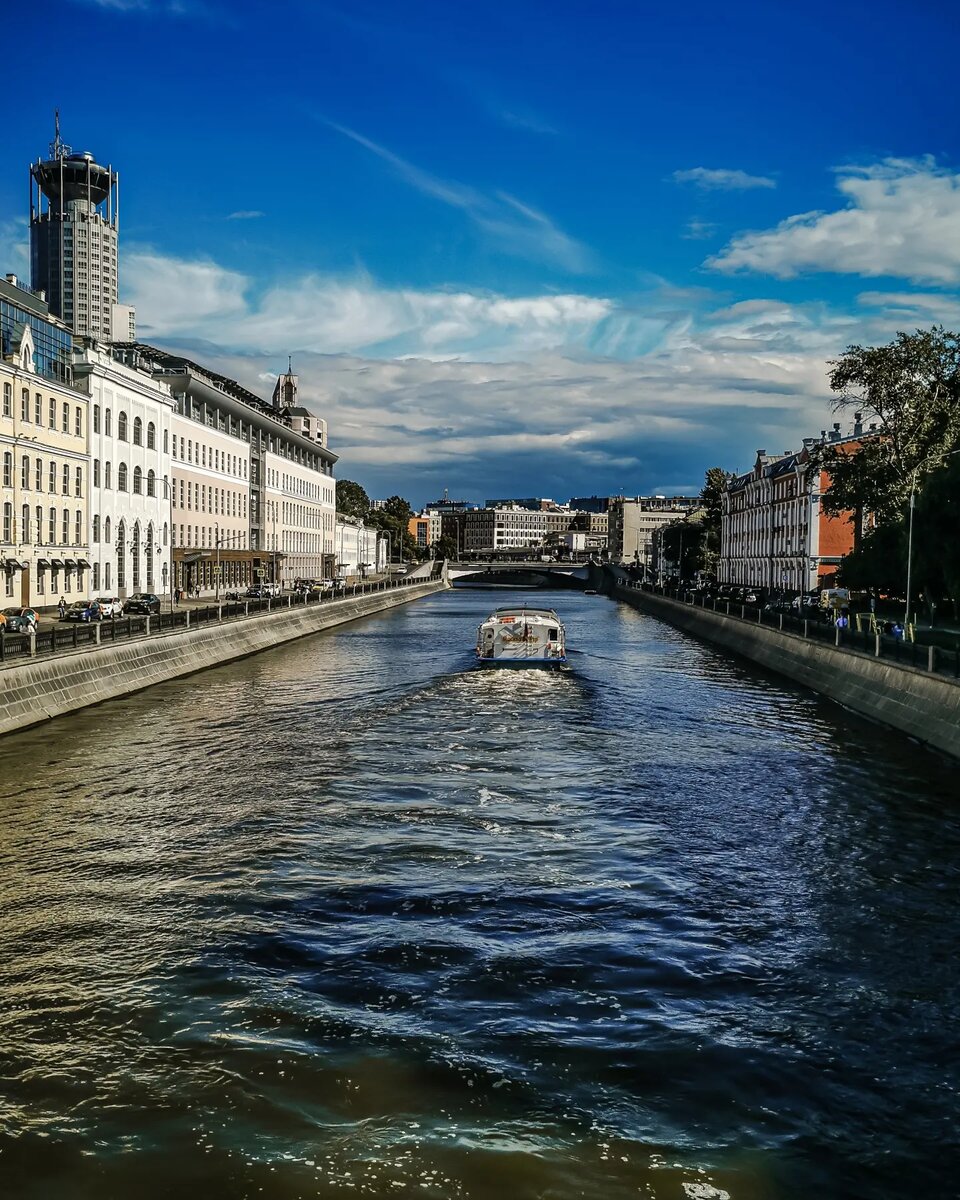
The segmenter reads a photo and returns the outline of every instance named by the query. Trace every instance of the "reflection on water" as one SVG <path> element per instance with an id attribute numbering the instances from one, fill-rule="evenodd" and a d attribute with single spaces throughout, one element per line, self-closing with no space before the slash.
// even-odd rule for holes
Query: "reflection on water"
<path id="1" fill-rule="evenodd" d="M 442 595 L 310 640 L 69 717 L 3 742 L 0 825 L 0 1185 L 12 1197 L 304 1197 L 426 1195 L 498 1200 L 646 1197 L 704 1200 L 952 1194 L 956 1088 L 958 826 L 948 773 L 937 761 L 813 698 L 736 664 L 649 618 L 596 597 L 556 594 L 576 669 L 560 673 L 475 671 L 469 647 L 489 596 Z"/>

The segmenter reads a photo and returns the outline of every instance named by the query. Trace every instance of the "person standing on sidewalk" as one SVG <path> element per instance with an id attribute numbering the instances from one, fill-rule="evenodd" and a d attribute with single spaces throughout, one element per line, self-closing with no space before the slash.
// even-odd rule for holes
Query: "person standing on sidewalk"
<path id="1" fill-rule="evenodd" d="M 64 619 L 66 608 L 66 604 L 65 599 L 62 595 L 58 603 L 58 611 L 59 619 L 62 620 Z"/>

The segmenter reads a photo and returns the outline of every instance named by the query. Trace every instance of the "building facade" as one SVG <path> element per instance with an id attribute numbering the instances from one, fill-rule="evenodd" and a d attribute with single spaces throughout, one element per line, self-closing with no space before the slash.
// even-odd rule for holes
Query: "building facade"
<path id="1" fill-rule="evenodd" d="M 171 462 L 173 398 L 169 387 L 146 372 L 123 365 L 104 350 L 89 347 L 75 356 L 74 375 L 86 386 L 89 403 L 91 593 L 126 598 L 136 592 L 164 594 L 170 591 L 172 520 Z"/>
<path id="2" fill-rule="evenodd" d="M 841 436 L 839 424 L 819 439 L 807 438 L 801 451 L 774 457 L 758 450 L 752 470 L 730 480 L 724 493 L 718 582 L 763 589 L 769 592 L 807 593 L 831 586 L 842 558 L 854 548 L 854 530 L 849 513 L 833 517 L 822 512 L 821 498 L 830 485 L 829 473 L 818 467 L 815 450 L 826 443 L 853 454 L 863 445 L 865 435 L 858 422 L 850 436 Z"/>
<path id="3" fill-rule="evenodd" d="M 349 584 L 362 582 L 373 575 L 385 573 L 388 569 L 388 554 L 389 538 L 376 528 L 366 526 L 362 519 L 337 512 L 335 528 L 336 557 L 335 562 L 335 578 L 344 583 Z"/>
<path id="4" fill-rule="evenodd" d="M 40 607 L 57 603 L 61 595 L 67 600 L 84 598 L 89 581 L 89 545 L 88 398 L 73 387 L 40 374 L 31 325 L 23 324 L 5 342 L 5 353 L 0 365 L 0 463 L 0 555 L 4 605 Z"/>
<path id="5" fill-rule="evenodd" d="M 494 554 L 498 553 L 515 554 L 521 551 L 538 549 L 542 546 L 547 530 L 546 513 L 516 507 L 469 510 L 463 514 L 463 535 L 462 550 L 468 554 Z"/>
<path id="6" fill-rule="evenodd" d="M 608 511 L 608 547 L 611 561 L 644 566 L 650 572 L 653 568 L 653 534 L 656 529 L 680 518 L 702 504 L 698 497 L 677 497 L 654 496 L 650 497 L 612 497 Z"/>

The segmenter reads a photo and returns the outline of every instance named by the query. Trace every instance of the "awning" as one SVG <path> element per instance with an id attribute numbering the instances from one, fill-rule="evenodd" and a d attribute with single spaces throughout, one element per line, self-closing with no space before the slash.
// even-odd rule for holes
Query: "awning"
<path id="1" fill-rule="evenodd" d="M 64 565 L 68 568 L 72 568 L 77 566 L 77 560 L 72 558 L 66 558 L 64 561 Z"/>
<path id="2" fill-rule="evenodd" d="M 55 568 L 60 568 L 64 566 L 64 560 L 58 558 L 54 558 L 51 562 L 51 565 Z"/>
<path id="3" fill-rule="evenodd" d="M 90 564 L 88 560 L 82 558 L 78 560 L 77 566 L 81 568 L 89 568 L 91 564 Z"/>
<path id="4" fill-rule="evenodd" d="M 36 564 L 38 568 L 43 568 L 51 566 L 51 560 L 44 558 L 38 559 Z"/>
<path id="5" fill-rule="evenodd" d="M 26 560 L 21 560 L 18 565 L 20 569 L 28 569 L 30 566 L 30 562 Z"/>

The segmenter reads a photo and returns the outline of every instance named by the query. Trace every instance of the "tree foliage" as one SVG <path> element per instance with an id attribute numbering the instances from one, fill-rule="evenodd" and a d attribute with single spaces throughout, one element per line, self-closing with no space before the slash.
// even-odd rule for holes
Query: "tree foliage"
<path id="1" fill-rule="evenodd" d="M 679 519 L 662 527 L 660 533 L 662 549 L 668 572 L 678 573 L 680 578 L 686 580 L 691 579 L 699 572 L 707 569 L 707 551 L 708 529 L 703 520 L 696 521 Z"/>
<path id="2" fill-rule="evenodd" d="M 370 511 L 370 501 L 364 488 L 356 482 L 346 479 L 337 479 L 336 484 L 336 507 L 338 512 L 356 518 L 365 519 Z"/>
<path id="3" fill-rule="evenodd" d="M 922 486 L 924 478 L 938 467 L 946 450 L 960 439 L 960 340 L 941 326 L 908 334 L 900 332 L 890 344 L 879 347 L 850 346 L 831 366 L 829 382 L 837 397 L 833 404 L 836 411 L 855 409 L 863 413 L 866 424 L 876 424 L 878 436 L 851 454 L 842 447 L 823 447 L 816 462 L 831 473 L 831 485 L 822 502 L 825 511 L 836 516 L 851 511 L 858 526 L 860 513 L 872 512 L 881 524 L 901 516 L 912 486 Z"/>
<path id="4" fill-rule="evenodd" d="M 715 572 L 719 557 L 721 545 L 721 530 L 723 506 L 723 498 L 730 474 L 720 467 L 712 467 L 707 470 L 700 496 L 705 511 L 702 519 L 703 535 L 702 565 L 695 569 Z"/>

